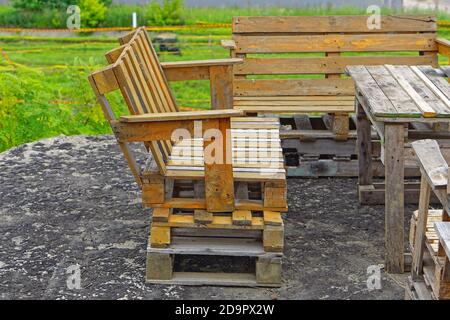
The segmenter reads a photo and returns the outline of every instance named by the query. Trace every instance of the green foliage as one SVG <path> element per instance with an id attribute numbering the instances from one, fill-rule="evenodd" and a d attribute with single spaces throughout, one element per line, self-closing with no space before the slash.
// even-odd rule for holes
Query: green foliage
<path id="1" fill-rule="evenodd" d="M 184 16 L 184 9 L 183 0 L 163 0 L 162 4 L 155 0 L 150 3 L 148 11 L 149 13 L 149 17 L 148 24 L 151 25 L 161 26 L 176 25 L 183 25 L 185 21 Z"/>
<path id="2" fill-rule="evenodd" d="M 71 4 L 71 0 L 13 0 L 11 5 L 15 8 L 20 9 L 40 11 L 47 9 L 62 9 L 67 8 L 67 6 Z"/>
<path id="3" fill-rule="evenodd" d="M 78 0 L 76 4 L 80 7 L 81 15 L 81 27 L 85 28 L 88 27 L 96 27 L 100 25 L 105 19 L 107 8 L 105 4 L 100 0 Z"/>

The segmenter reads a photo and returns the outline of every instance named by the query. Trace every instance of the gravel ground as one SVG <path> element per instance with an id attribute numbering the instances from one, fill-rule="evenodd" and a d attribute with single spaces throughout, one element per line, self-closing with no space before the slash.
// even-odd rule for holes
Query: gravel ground
<path id="1" fill-rule="evenodd" d="M 145 256 L 151 210 L 141 208 L 138 189 L 132 178 L 115 141 L 111 136 L 89 136 L 67 137 L 62 136 L 20 146 L 0 154 L 0 299 L 11 299 L 228 299 L 404 299 L 404 276 L 394 276 L 381 272 L 381 289 L 367 290 L 367 267 L 383 264 L 383 206 L 358 206 L 355 179 L 292 179 L 288 181 L 289 212 L 285 215 L 286 241 L 283 264 L 283 285 L 280 289 L 168 286 L 144 284 Z M 81 272 L 81 289 L 74 288 L 67 284 L 72 265 L 79 265 Z"/>

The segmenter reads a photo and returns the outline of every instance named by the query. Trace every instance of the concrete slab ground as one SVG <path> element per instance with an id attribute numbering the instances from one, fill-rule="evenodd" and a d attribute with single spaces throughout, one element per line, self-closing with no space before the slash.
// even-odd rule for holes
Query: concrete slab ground
<path id="1" fill-rule="evenodd" d="M 383 264 L 384 206 L 358 206 L 355 179 L 293 179 L 288 182 L 289 212 L 285 215 L 286 243 L 283 271 L 283 286 L 278 289 L 252 288 L 192 287 L 150 285 L 144 283 L 145 257 L 151 211 L 140 208 L 138 190 L 115 141 L 111 136 L 88 136 L 66 137 L 62 136 L 20 146 L 0 154 L 0 299 L 263 299 L 404 299 L 404 276 L 394 276 L 381 272 L 381 289 L 369 290 L 367 286 L 367 267 Z M 72 288 L 70 274 L 74 264 L 81 268 L 81 289 Z M 412 208 L 408 209 L 405 217 L 408 222 Z"/>

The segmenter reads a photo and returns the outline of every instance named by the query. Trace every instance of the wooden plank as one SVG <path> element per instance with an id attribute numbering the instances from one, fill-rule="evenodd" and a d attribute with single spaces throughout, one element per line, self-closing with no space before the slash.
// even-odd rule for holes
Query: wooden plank
<path id="1" fill-rule="evenodd" d="M 231 216 L 214 216 L 213 221 L 209 224 L 202 226 L 211 229 L 239 229 L 260 230 L 264 229 L 263 218 L 257 217 L 252 217 L 251 224 L 247 225 L 234 225 L 233 221 Z M 193 215 L 175 215 L 173 214 L 169 216 L 169 222 L 154 222 L 153 225 L 159 227 L 175 227 L 192 228 L 196 228 L 200 226 L 196 223 L 195 223 Z"/>
<path id="2" fill-rule="evenodd" d="M 281 96 L 304 95 L 308 96 L 327 95 L 343 95 L 345 96 L 354 95 L 354 82 L 350 79 L 268 79 L 248 80 L 234 79 L 234 91 L 236 96 Z"/>
<path id="3" fill-rule="evenodd" d="M 147 253 L 146 279 L 146 280 L 157 279 L 164 280 L 171 279 L 173 275 L 173 259 L 170 255 L 166 254 L 152 253 Z"/>
<path id="4" fill-rule="evenodd" d="M 194 222 L 200 224 L 207 224 L 212 223 L 213 219 L 213 215 L 212 213 L 205 210 L 195 210 L 194 213 Z"/>
<path id="5" fill-rule="evenodd" d="M 419 279 L 422 273 L 423 263 L 423 258 L 425 247 L 425 238 L 426 228 L 428 220 L 428 210 L 430 199 L 430 195 L 431 189 L 429 185 L 426 177 L 422 176 L 421 179 L 420 191 L 419 206 L 418 214 L 415 233 L 414 241 L 414 245 L 412 267 L 412 276 L 414 280 Z"/>
<path id="6" fill-rule="evenodd" d="M 425 84 L 440 100 L 444 105 L 443 110 L 444 108 L 444 113 L 448 114 L 450 109 L 450 102 L 449 98 L 450 94 L 450 84 L 445 81 L 439 82 L 434 76 L 434 82 L 429 79 L 426 75 L 422 73 L 420 69 L 414 66 L 410 67 L 413 71 Z M 431 75 L 430 73 L 430 77 L 432 77 Z"/>
<path id="7" fill-rule="evenodd" d="M 265 225 L 280 226 L 283 224 L 283 221 L 281 217 L 280 212 L 270 211 L 266 210 L 263 212 L 264 222 Z"/>
<path id="8" fill-rule="evenodd" d="M 153 210 L 152 217 L 152 221 L 161 222 L 167 222 L 170 212 L 170 210 L 166 208 L 154 208 Z"/>
<path id="9" fill-rule="evenodd" d="M 359 186 L 368 186 L 372 185 L 372 179 L 373 175 L 372 168 L 372 154 L 371 131 L 371 124 L 365 113 L 365 112 L 361 104 L 357 101 L 357 140 L 358 162 L 358 182 Z"/>
<path id="10" fill-rule="evenodd" d="M 440 243 L 445 251 L 447 258 L 450 257 L 450 222 L 436 222 L 435 225 L 435 229 L 439 239 Z"/>
<path id="11" fill-rule="evenodd" d="M 152 247 L 157 248 L 162 248 L 166 247 L 170 245 L 171 239 L 170 227 L 162 226 L 156 226 L 154 222 L 151 227 L 150 236 L 150 243 Z"/>
<path id="12" fill-rule="evenodd" d="M 178 254 L 187 255 L 208 255 L 231 256 L 240 256 L 255 257 L 267 255 L 263 248 L 262 243 L 260 239 L 242 238 L 228 238 L 206 237 L 173 237 L 170 247 L 164 248 L 157 248 L 157 249 L 150 247 L 146 250 L 149 253 Z"/>
<path id="13" fill-rule="evenodd" d="M 421 111 L 414 102 L 411 98 L 403 89 L 400 85 L 391 75 L 387 69 L 383 66 L 366 66 L 367 69 L 380 88 L 395 107 L 396 109 L 396 115 L 409 116 L 421 116 Z"/>
<path id="14" fill-rule="evenodd" d="M 244 63 L 234 66 L 235 74 L 242 75 L 261 75 L 284 74 L 319 74 L 332 73 L 334 74 L 345 73 L 346 66 L 357 65 L 382 65 L 386 64 L 399 65 L 431 65 L 434 60 L 432 56 L 342 56 L 338 57 L 319 57 L 283 58 L 245 58 Z"/>
<path id="15" fill-rule="evenodd" d="M 313 35 L 278 35 L 275 37 L 269 37 L 265 35 L 248 36 L 234 35 L 234 39 L 237 47 L 235 52 L 240 53 L 282 53 L 305 52 L 369 52 L 392 51 L 437 51 L 436 35 L 433 33 L 424 33 L 420 34 L 353 34 L 349 35 L 337 34 Z"/>
<path id="16" fill-rule="evenodd" d="M 395 67 L 391 65 L 384 65 L 391 75 L 398 83 L 414 102 L 421 112 L 423 117 L 435 117 L 437 112 L 415 91 L 412 85 L 408 82 L 407 77 L 412 75 L 408 68 Z M 409 78 L 409 81 L 413 80 Z"/>
<path id="17" fill-rule="evenodd" d="M 189 67 L 169 68 L 164 70 L 166 78 L 170 81 L 177 81 L 200 80 L 208 80 L 210 77 L 210 67 L 206 66 L 198 66 L 194 67 Z"/>
<path id="18" fill-rule="evenodd" d="M 396 69 L 401 69 L 401 72 L 403 72 L 408 82 L 414 89 L 437 113 L 437 117 L 450 117 L 450 102 L 445 96 L 441 90 L 435 86 L 433 82 L 415 66 L 408 67 L 404 66 L 400 66 Z M 450 85 L 447 83 L 446 85 L 449 92 L 450 92 Z"/>
<path id="19" fill-rule="evenodd" d="M 273 226 L 267 225 L 264 227 L 263 234 L 263 242 L 264 250 L 268 252 L 282 252 L 284 247 L 284 225 L 278 226 Z"/>
<path id="20" fill-rule="evenodd" d="M 354 100 L 323 100 L 325 101 L 317 100 L 310 101 L 306 100 L 302 100 L 298 101 L 292 100 L 276 100 L 276 96 L 273 100 L 238 100 L 234 102 L 234 107 L 243 106 L 255 106 L 274 107 L 293 106 L 291 107 L 300 106 L 354 106 Z"/>
<path id="21" fill-rule="evenodd" d="M 412 146 L 423 171 L 430 184 L 433 189 L 443 189 L 447 188 L 448 178 L 448 166 L 446 161 L 443 157 L 438 144 L 435 140 L 426 139 L 412 142 Z"/>
<path id="22" fill-rule="evenodd" d="M 301 101 L 309 101 L 313 103 L 316 101 L 350 101 L 354 102 L 355 98 L 354 94 L 352 95 L 332 96 L 328 95 L 328 96 L 323 95 L 309 96 L 280 96 L 276 95 L 272 96 L 238 96 L 234 97 L 234 101 L 290 101 L 294 102 Z M 269 118 L 263 117 L 265 118 L 258 118 L 262 121 L 267 121 L 265 120 Z M 256 119 L 253 116 L 252 119 Z"/>
<path id="23" fill-rule="evenodd" d="M 230 129 L 230 119 L 219 119 L 217 120 L 209 120 L 213 123 L 212 127 L 220 131 L 221 139 L 218 137 L 213 141 L 211 137 L 204 136 L 204 163 L 205 194 L 207 209 L 210 212 L 230 212 L 234 211 L 234 188 L 233 177 L 232 156 L 229 147 L 231 144 L 230 137 L 228 133 Z M 222 110 L 222 112 L 230 111 L 232 110 Z M 208 134 L 206 130 L 205 135 Z"/>
<path id="24" fill-rule="evenodd" d="M 380 88 L 377 83 L 367 69 L 363 66 L 350 66 L 346 68 L 349 75 L 355 80 L 355 84 L 358 90 L 361 94 L 360 98 L 366 101 L 366 105 L 371 111 L 375 115 L 386 115 L 397 114 L 397 110 L 395 107 Z"/>
<path id="25" fill-rule="evenodd" d="M 251 211 L 243 210 L 234 210 L 232 214 L 232 221 L 233 225 L 244 226 L 246 226 L 251 225 L 252 221 L 252 216 Z"/>
<path id="26" fill-rule="evenodd" d="M 402 123 L 398 124 L 385 124 L 385 147 L 386 151 L 385 170 L 386 191 L 385 196 L 385 223 L 386 271 L 392 273 L 404 273 L 404 187 L 403 183 L 404 179 L 404 166 L 403 162 L 404 148 L 404 126 Z"/>
<path id="27" fill-rule="evenodd" d="M 232 66 L 211 66 L 209 70 L 210 74 L 211 108 L 215 110 L 226 109 L 233 109 L 233 70 Z"/>
<path id="28" fill-rule="evenodd" d="M 256 260 L 256 278 L 258 283 L 262 283 L 275 284 L 273 283 L 281 284 L 282 280 L 281 278 L 282 268 L 281 257 L 269 258 L 261 257 Z"/>
<path id="29" fill-rule="evenodd" d="M 234 286 L 255 287 L 259 286 L 264 287 L 279 287 L 281 284 L 258 284 L 256 281 L 256 277 L 254 274 L 246 273 L 226 273 L 204 272 L 174 272 L 173 277 L 169 280 L 163 280 L 147 279 L 146 283 L 169 285 L 180 285 L 203 286 L 211 285 L 222 286 L 229 286 L 236 287 Z"/>
<path id="30" fill-rule="evenodd" d="M 443 72 L 445 73 L 447 77 L 450 77 L 450 66 L 442 66 L 440 67 Z"/>
<path id="31" fill-rule="evenodd" d="M 161 63 L 163 70 L 174 69 L 185 68 L 200 67 L 223 66 L 230 66 L 241 63 L 243 60 L 239 58 L 227 58 L 225 59 L 219 59 L 201 60 L 179 61 L 165 62 Z"/>
<path id="32" fill-rule="evenodd" d="M 201 111 L 194 111 L 172 112 L 162 112 L 154 114 L 143 114 L 127 116 L 121 116 L 120 119 L 121 122 L 127 122 L 131 123 L 136 122 L 144 122 L 148 121 L 157 122 L 164 121 L 187 120 L 197 120 L 210 119 L 229 118 L 233 116 L 241 116 L 244 114 L 240 111 L 234 110 L 205 110 Z"/>
<path id="33" fill-rule="evenodd" d="M 277 17 L 272 16 L 262 17 L 233 17 L 233 33 L 331 33 L 339 33 L 343 32 L 354 33 L 369 33 L 392 32 L 433 32 L 437 30 L 436 17 L 428 15 L 383 15 L 381 18 L 381 29 L 369 29 L 367 26 L 368 16 L 305 16 L 297 17 L 293 16 Z"/>
<path id="34" fill-rule="evenodd" d="M 347 112 L 354 112 L 354 106 L 338 106 L 328 105 L 306 106 L 251 106 L 244 105 L 240 106 L 234 106 L 234 109 L 247 112 L 264 113 L 300 113 L 304 112 L 313 113 L 324 113 Z"/>
<path id="35" fill-rule="evenodd" d="M 417 69 L 419 69 L 421 73 L 425 75 L 434 85 L 432 89 L 426 81 L 424 81 L 430 88 L 434 93 L 434 87 L 438 89 L 449 101 L 450 99 L 450 86 L 449 82 L 443 77 L 445 76 L 441 70 L 433 68 L 430 66 L 417 66 Z M 416 68 L 412 68 L 414 72 L 418 73 L 416 70 Z M 436 94 L 440 96 L 440 94 L 436 92 Z"/>

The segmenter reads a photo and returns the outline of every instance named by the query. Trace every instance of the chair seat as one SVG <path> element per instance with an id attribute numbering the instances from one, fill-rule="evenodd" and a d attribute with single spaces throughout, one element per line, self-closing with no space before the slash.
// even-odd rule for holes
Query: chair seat
<path id="1" fill-rule="evenodd" d="M 279 133 L 279 118 L 266 118 L 246 117 L 244 118 L 231 118 L 231 136 L 233 168 L 234 177 L 236 180 L 255 181 L 278 180 L 285 180 L 285 171 Z M 171 154 L 166 164 L 167 172 L 166 176 L 181 179 L 199 179 L 204 177 L 203 138 L 195 138 L 193 139 L 185 139 L 174 144 Z"/>
<path id="2" fill-rule="evenodd" d="M 233 108 L 247 112 L 258 113 L 285 113 L 318 112 L 322 113 L 335 112 L 342 112 L 349 113 L 354 112 L 355 99 L 354 96 L 248 96 L 244 97 L 234 97 Z"/>

